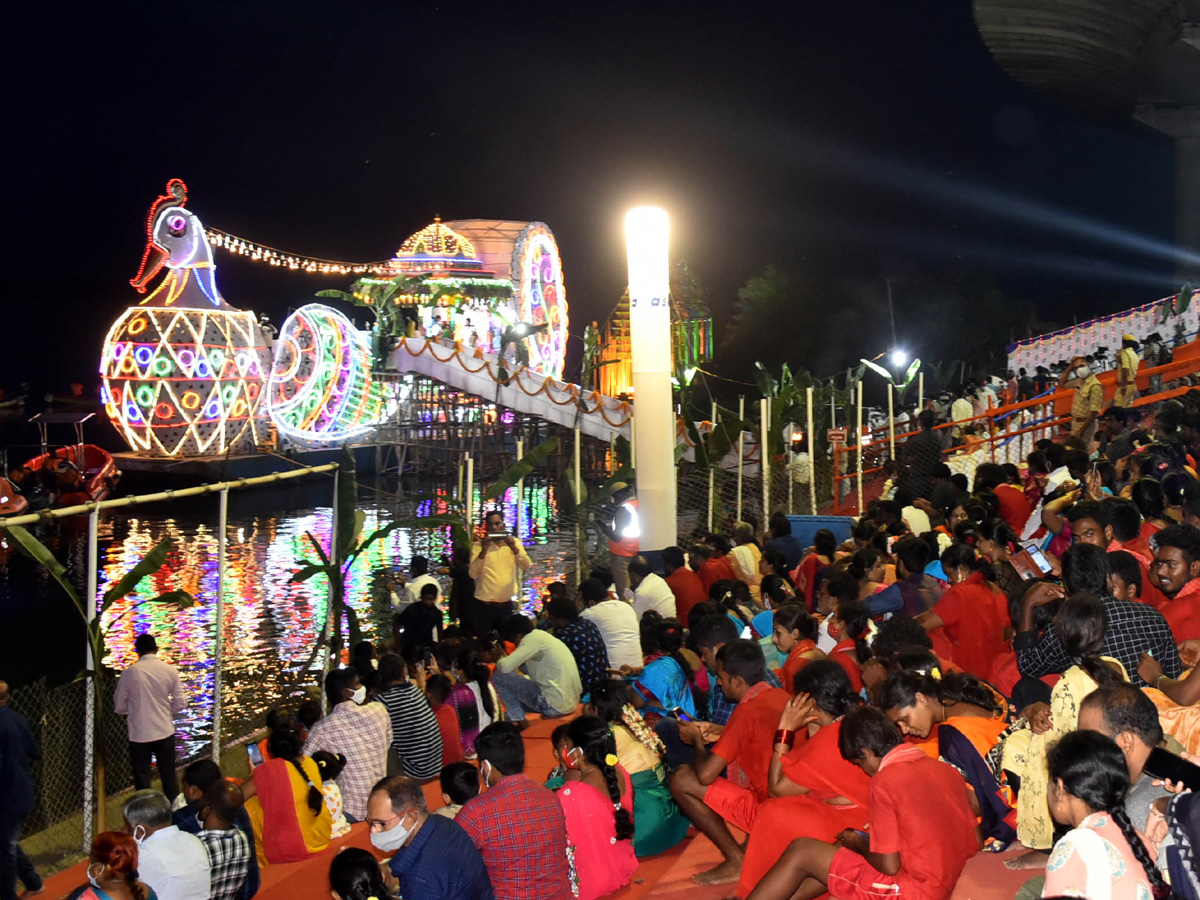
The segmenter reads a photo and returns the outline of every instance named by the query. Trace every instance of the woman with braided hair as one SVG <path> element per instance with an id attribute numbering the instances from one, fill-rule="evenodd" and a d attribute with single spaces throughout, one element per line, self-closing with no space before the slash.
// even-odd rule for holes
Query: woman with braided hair
<path id="1" fill-rule="evenodd" d="M 88 884 L 79 887 L 69 895 L 68 900 L 158 900 L 154 889 L 139 880 L 138 871 L 139 847 L 132 837 L 120 832 L 101 832 L 92 841 L 87 869 Z"/>
<path id="2" fill-rule="evenodd" d="M 259 766 L 243 784 L 245 807 L 254 829 L 256 854 L 260 866 L 304 860 L 326 849 L 331 839 L 332 815 L 324 801 L 323 784 L 318 765 L 310 758 L 302 755 L 302 743 L 294 729 L 282 728 L 270 733 L 269 744 L 272 757 Z"/>
<path id="3" fill-rule="evenodd" d="M 663 758 L 665 749 L 661 739 L 646 723 L 631 702 L 631 690 L 623 681 L 609 680 L 597 684 L 593 689 L 589 704 L 585 704 L 583 711 L 585 715 L 595 716 L 609 723 L 614 737 L 619 766 L 628 773 L 633 789 L 633 810 L 635 827 L 633 843 L 635 853 L 639 858 L 661 853 L 677 845 L 685 836 L 690 823 L 680 812 L 670 795 Z"/>
<path id="4" fill-rule="evenodd" d="M 957 666 L 981 679 L 993 679 L 997 661 L 1003 659 L 1008 649 L 1005 639 L 1005 626 L 1008 621 L 1007 599 L 991 580 L 993 576 L 990 561 L 978 556 L 974 547 L 964 543 L 955 543 L 942 553 L 941 563 L 951 586 L 931 609 L 918 615 L 917 620 L 930 632 L 936 654 L 951 659 Z"/>
<path id="5" fill-rule="evenodd" d="M 1092 900 L 1164 900 L 1172 894 L 1125 810 L 1124 799 L 1130 784 L 1126 759 L 1117 744 L 1108 736 L 1092 731 L 1074 731 L 1064 736 L 1047 754 L 1050 781 L 1049 806 L 1055 820 L 1073 828 L 1056 843 L 1047 864 L 1044 896 L 1085 896 Z"/>
<path id="6" fill-rule="evenodd" d="M 568 782 L 556 792 L 566 818 L 568 854 L 572 861 L 578 900 L 594 900 L 629 884 L 638 864 L 633 846 L 634 824 L 632 815 L 634 790 L 628 774 L 619 766 L 614 736 L 608 723 L 596 716 L 582 716 L 570 723 L 561 759 L 567 767 L 578 771 L 580 779 Z"/>
<path id="7" fill-rule="evenodd" d="M 356 847 L 347 847 L 334 856 L 331 862 L 329 875 L 330 885 L 334 896 L 340 900 L 386 900 L 393 895 L 386 887 L 378 860 L 367 850 Z"/>

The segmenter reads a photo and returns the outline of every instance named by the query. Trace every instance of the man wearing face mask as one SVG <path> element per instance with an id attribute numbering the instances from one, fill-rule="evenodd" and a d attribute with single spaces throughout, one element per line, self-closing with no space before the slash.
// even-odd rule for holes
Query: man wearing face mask
<path id="1" fill-rule="evenodd" d="M 302 752 L 309 757 L 321 750 L 346 756 L 346 765 L 336 779 L 342 794 L 344 810 L 347 817 L 360 822 L 366 815 L 368 798 L 373 786 L 385 777 L 387 769 L 387 751 L 393 737 L 392 725 L 387 708 L 381 703 L 365 703 L 366 691 L 355 667 L 331 670 L 325 677 L 326 694 L 331 705 L 331 712 L 312 726 Z"/>
<path id="2" fill-rule="evenodd" d="M 1058 383 L 1060 388 L 1072 387 L 1074 391 L 1071 413 L 1071 434 L 1082 439 L 1089 450 L 1097 428 L 1098 418 L 1103 407 L 1103 387 L 1084 358 L 1076 355 L 1068 368 L 1059 377 Z"/>
<path id="3" fill-rule="evenodd" d="M 184 833 L 172 822 L 171 802 L 160 791 L 142 790 L 134 793 L 123 805 L 125 830 L 138 844 L 138 872 L 142 881 L 152 888 L 160 900 L 209 900 L 211 895 L 210 864 L 204 845 L 195 835 Z"/>
<path id="4" fill-rule="evenodd" d="M 567 857 L 566 821 L 562 806 L 553 793 L 524 774 L 525 750 L 520 733 L 510 722 L 496 722 L 484 729 L 476 740 L 481 778 L 487 789 L 466 803 L 454 821 L 461 826 L 479 850 L 492 879 L 496 900 L 570 900 L 572 893 Z"/>
<path id="5" fill-rule="evenodd" d="M 371 843 L 378 851 L 395 854 L 382 867 L 389 891 L 398 888 L 405 900 L 494 900 L 495 896 L 489 874 L 478 849 L 462 828 L 454 820 L 441 816 L 430 816 L 421 785 L 409 776 L 394 776 L 376 783 L 368 799 L 367 814 Z"/>

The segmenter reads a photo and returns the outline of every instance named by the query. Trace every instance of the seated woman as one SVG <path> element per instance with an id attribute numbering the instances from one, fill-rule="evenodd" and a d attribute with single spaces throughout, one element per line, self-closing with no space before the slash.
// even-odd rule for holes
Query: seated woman
<path id="1" fill-rule="evenodd" d="M 481 657 L 476 642 L 472 641 L 463 644 L 457 658 L 456 680 L 446 701 L 457 713 L 463 749 L 467 759 L 475 759 L 475 741 L 480 731 L 497 719 L 500 706 L 498 698 L 490 682 L 491 670 Z"/>
<path id="2" fill-rule="evenodd" d="M 761 604 L 760 586 L 762 575 L 759 569 L 759 562 L 761 558 L 761 550 L 755 540 L 754 527 L 747 523 L 739 522 L 734 525 L 733 537 L 735 545 L 729 553 L 730 560 L 736 577 L 747 584 L 751 597 L 756 604 Z"/>
<path id="3" fill-rule="evenodd" d="M 634 791 L 628 774 L 618 767 L 615 739 L 608 723 L 595 716 L 582 716 L 568 725 L 564 756 L 568 766 L 579 772 L 579 778 L 562 786 L 556 793 L 566 818 L 568 853 L 572 861 L 578 885 L 578 900 L 594 900 L 621 888 L 629 883 L 638 865 L 632 842 L 634 831 L 632 815 Z"/>
<path id="4" fill-rule="evenodd" d="M 846 829 L 861 829 L 867 821 L 867 799 L 869 779 L 864 770 L 845 760 L 838 751 L 842 717 L 861 703 L 843 669 L 830 659 L 811 662 L 798 673 L 796 680 L 797 695 L 790 700 L 779 720 L 779 732 L 768 774 L 770 798 L 758 807 L 747 845 L 736 896 L 745 898 L 795 838 L 806 837 L 826 840 Z"/>
<path id="5" fill-rule="evenodd" d="M 667 716 L 676 706 L 693 718 L 697 717 L 691 688 L 694 682 L 694 672 L 687 659 L 682 655 L 684 632 L 682 624 L 676 619 L 665 619 L 658 623 L 654 633 L 654 643 L 660 655 L 645 665 L 633 685 L 636 696 L 633 703 L 656 717 Z"/>
<path id="6" fill-rule="evenodd" d="M 1064 736 L 1046 755 L 1050 779 L 1049 804 L 1055 821 L 1073 828 L 1056 843 L 1047 864 L 1043 896 L 1085 896 L 1092 900 L 1144 900 L 1151 897 L 1167 897 L 1171 893 L 1125 809 L 1125 795 L 1130 785 L 1126 760 L 1119 746 L 1108 736 L 1093 731 L 1074 731 Z"/>
<path id="7" fill-rule="evenodd" d="M 634 851 L 639 858 L 663 852 L 677 845 L 685 836 L 690 824 L 671 798 L 662 757 L 665 751 L 662 741 L 646 724 L 631 702 L 631 691 L 624 682 L 612 680 L 599 683 L 593 690 L 590 702 L 584 706 L 583 714 L 595 716 L 607 722 L 613 733 L 619 765 L 629 775 L 633 789 Z"/>
<path id="8" fill-rule="evenodd" d="M 386 897 L 394 895 L 394 891 L 388 891 L 380 865 L 373 854 L 364 849 L 356 847 L 347 847 L 332 858 L 329 873 L 330 889 L 335 900 L 382 900 Z"/>
<path id="9" fill-rule="evenodd" d="M 1160 723 L 1164 731 L 1172 736 L 1191 754 L 1200 756 L 1200 667 L 1192 667 L 1181 679 L 1171 679 L 1166 676 L 1158 662 L 1147 654 L 1143 654 L 1138 667 L 1139 674 L 1151 687 L 1142 689 L 1158 708 Z"/>
<path id="10" fill-rule="evenodd" d="M 281 729 L 272 733 L 270 747 L 273 758 L 258 766 L 243 784 L 245 806 L 254 830 L 256 852 L 260 867 L 275 863 L 294 862 L 309 858 L 327 847 L 331 838 L 332 816 L 324 801 L 321 775 L 313 759 L 301 755 L 302 744 L 295 730 Z"/>
<path id="11" fill-rule="evenodd" d="M 783 580 L 785 592 L 794 597 L 796 593 L 795 586 L 791 579 L 786 557 L 778 549 L 767 547 L 762 551 L 759 563 L 759 572 L 763 580 L 760 584 L 765 592 L 765 580 L 773 575 Z M 767 605 L 767 597 L 763 596 L 764 606 Z"/>
<path id="12" fill-rule="evenodd" d="M 87 869 L 88 883 L 76 889 L 68 896 L 68 900 L 157 900 L 157 895 L 152 888 L 138 880 L 138 846 L 132 837 L 120 832 L 102 832 L 92 840 Z"/>
<path id="13" fill-rule="evenodd" d="M 792 580 L 809 609 L 815 609 L 815 588 L 820 572 L 834 564 L 837 551 L 837 539 L 829 529 L 820 529 L 813 536 L 813 551 L 804 557 L 791 574 Z"/>
<path id="14" fill-rule="evenodd" d="M 777 673 L 784 688 L 789 694 L 796 695 L 794 683 L 795 676 L 810 662 L 825 658 L 825 654 L 816 648 L 817 623 L 800 604 L 788 604 L 774 610 L 772 639 L 775 647 L 785 659 Z"/>
<path id="15" fill-rule="evenodd" d="M 933 637 L 935 653 L 952 660 L 957 666 L 981 679 L 991 679 L 998 660 L 1002 659 L 1009 650 L 1005 640 L 1005 630 L 1008 614 L 1007 599 L 987 578 L 991 573 L 990 562 L 978 557 L 974 548 L 966 544 L 955 543 L 942 553 L 941 562 L 951 586 L 932 609 L 915 617 Z"/>
<path id="16" fill-rule="evenodd" d="M 751 640 L 762 636 L 755 627 L 754 620 L 756 613 L 748 586 L 743 582 L 727 579 L 723 579 L 712 583 L 709 594 L 709 599 L 719 604 L 740 631 L 749 627 Z"/>
<path id="17" fill-rule="evenodd" d="M 1067 657 L 1079 661 L 1064 672 L 1052 691 L 1050 705 L 1034 704 L 1028 709 L 1029 719 L 1018 723 L 1004 739 L 999 768 L 1019 778 L 1017 805 L 1017 837 L 1027 848 L 1047 850 L 1053 845 L 1054 827 L 1048 803 L 1047 751 L 1065 735 L 1077 728 L 1079 706 L 1091 691 L 1128 679 L 1119 661 L 1099 656 L 1106 643 L 1107 615 L 1104 603 L 1091 594 L 1075 594 L 1064 601 L 1055 618 L 1054 627 Z M 1025 867 L 1031 861 L 1025 857 L 1006 861 L 1010 868 Z M 1046 858 L 1041 856 L 1031 858 L 1039 868 Z"/>
<path id="18" fill-rule="evenodd" d="M 1007 727 L 1007 709 L 999 705 L 992 689 L 970 674 L 953 674 L 934 669 L 928 673 L 905 671 L 891 674 L 881 688 L 879 706 L 906 736 L 917 739 L 917 745 L 932 758 L 943 760 L 958 769 L 974 793 L 973 803 L 985 841 L 1000 849 L 1015 839 L 1016 816 L 1012 791 L 996 777 L 987 758 Z"/>
<path id="19" fill-rule="evenodd" d="M 828 656 L 845 670 L 856 692 L 862 691 L 861 667 L 872 656 L 867 641 L 871 623 L 870 617 L 865 607 L 861 603 L 851 602 L 841 602 L 827 623 L 829 636 L 837 642 Z"/>

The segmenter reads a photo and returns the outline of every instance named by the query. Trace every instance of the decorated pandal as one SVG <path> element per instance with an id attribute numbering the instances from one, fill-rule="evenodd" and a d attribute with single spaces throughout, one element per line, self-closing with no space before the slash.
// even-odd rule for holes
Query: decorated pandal
<path id="1" fill-rule="evenodd" d="M 491 220 L 436 221 L 407 239 L 390 261 L 358 264 L 294 256 L 215 230 L 207 231 L 187 205 L 187 187 L 173 178 L 148 211 L 146 252 L 132 286 L 147 297 L 118 318 L 107 335 L 101 357 L 102 399 L 108 416 L 134 453 L 146 457 L 202 457 L 254 451 L 267 435 L 268 423 L 295 445 L 321 447 L 365 438 L 394 412 L 403 386 L 375 378 L 387 348 L 403 337 L 421 337 L 510 358 L 542 376 L 561 378 L 565 355 L 568 319 L 561 261 L 553 235 L 544 223 Z M 217 288 L 214 245 L 270 264 L 319 273 L 361 273 L 350 294 L 335 293 L 371 309 L 377 321 L 371 333 L 361 331 L 342 312 L 323 304 L 307 304 L 289 315 L 272 347 L 254 313 L 229 306 Z"/>

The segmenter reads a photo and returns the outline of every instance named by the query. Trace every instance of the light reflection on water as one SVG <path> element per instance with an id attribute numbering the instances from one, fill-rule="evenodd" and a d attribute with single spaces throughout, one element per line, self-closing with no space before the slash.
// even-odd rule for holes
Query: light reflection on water
<path id="1" fill-rule="evenodd" d="M 293 694 L 316 681 L 316 672 L 301 672 L 323 625 L 328 585 L 323 575 L 298 584 L 289 581 L 301 562 L 315 556 L 305 534 L 312 533 L 328 553 L 332 511 L 326 506 L 265 515 L 237 515 L 230 509 L 223 630 L 223 737 L 226 742 L 261 724 L 265 711 L 284 694 Z M 189 702 L 178 726 L 180 755 L 195 756 L 211 741 L 215 604 L 217 585 L 218 545 L 215 498 L 212 511 L 174 517 L 169 506 L 160 506 L 157 514 L 112 515 L 101 536 L 100 594 L 164 537 L 171 538 L 174 548 L 160 571 L 142 583 L 141 590 L 112 605 L 101 618 L 107 634 L 105 664 L 119 671 L 136 661 L 132 643 L 139 633 L 151 631 L 159 642 L 161 656 L 178 667 Z M 390 614 L 374 574 L 382 569 L 406 568 L 415 553 L 436 561 L 450 554 L 448 529 L 397 529 L 358 558 L 346 578 L 346 599 L 355 610 L 366 639 L 390 639 Z M 509 528 L 519 532 L 534 562 L 523 585 L 522 608 L 529 613 L 539 610 L 546 583 L 567 578 L 572 550 L 571 536 L 557 533 L 553 486 L 526 486 L 522 523 L 515 523 L 515 490 L 509 492 L 504 502 Z M 406 500 L 364 488 L 358 506 L 366 513 L 364 536 L 393 520 L 448 511 L 444 499 Z M 183 611 L 142 601 L 175 588 L 186 590 L 199 600 L 195 607 Z"/>

